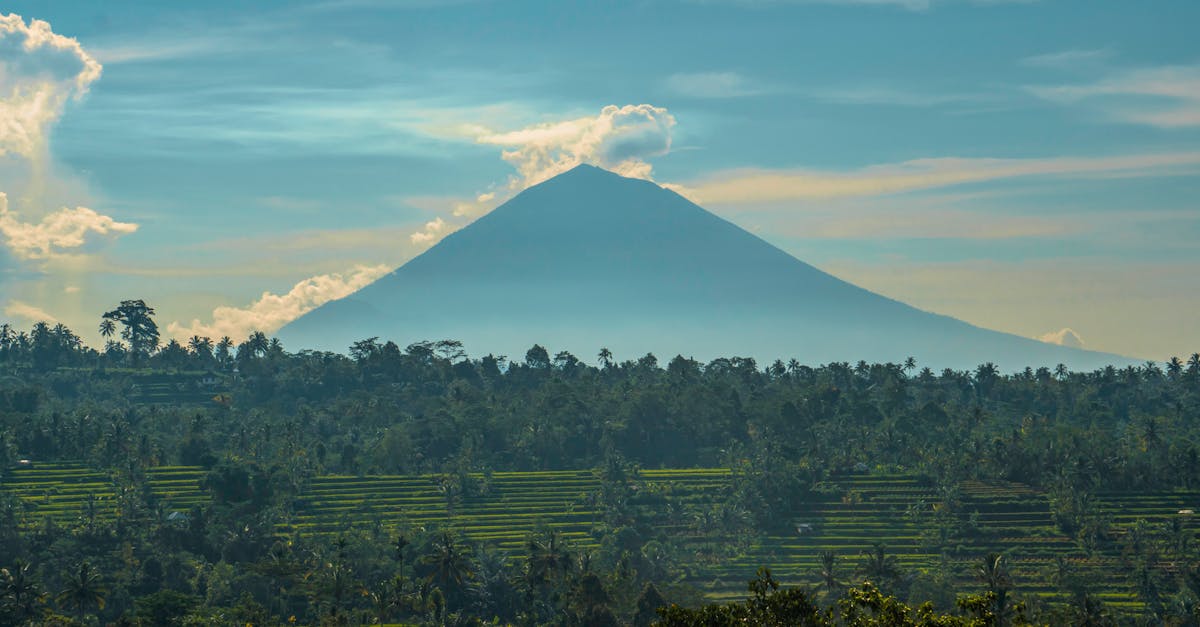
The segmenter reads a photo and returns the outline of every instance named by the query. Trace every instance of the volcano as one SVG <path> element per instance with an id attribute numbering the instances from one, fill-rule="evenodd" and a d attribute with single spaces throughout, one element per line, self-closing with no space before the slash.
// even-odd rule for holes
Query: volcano
<path id="1" fill-rule="evenodd" d="M 346 298 L 330 302 L 291 322 L 277 334 L 288 346 L 344 352 L 355 341 L 374 336 L 403 345 L 422 340 L 457 339 L 474 355 L 492 353 L 518 359 L 534 344 L 588 358 L 605 346 L 620 360 L 651 354 L 668 359 L 678 354 L 703 360 L 735 356 L 816 364 L 838 361 L 900 362 L 912 355 L 922 366 L 964 368 L 991 361 L 1005 369 L 1065 364 L 1075 370 L 1130 363 L 1128 358 L 1054 345 L 974 326 L 960 320 L 927 312 L 847 283 L 808 264 L 653 182 L 628 178 L 585 164 L 530 188 L 387 275 Z"/>

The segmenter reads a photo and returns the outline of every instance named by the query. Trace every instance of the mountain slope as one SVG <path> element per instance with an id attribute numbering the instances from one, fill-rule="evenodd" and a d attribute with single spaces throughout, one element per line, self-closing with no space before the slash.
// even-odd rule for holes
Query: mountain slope
<path id="1" fill-rule="evenodd" d="M 534 342 L 588 358 L 604 345 L 622 359 L 653 353 L 664 359 L 680 354 L 705 360 L 720 356 L 751 356 L 761 360 L 796 358 L 805 363 L 836 361 L 900 361 L 911 354 L 924 364 L 940 367 L 970 367 L 990 360 L 1006 368 L 1064 363 L 1076 369 L 1129 361 L 1116 356 L 1060 347 L 972 326 L 954 319 L 925 312 L 857 287 L 826 274 L 652 182 L 625 178 L 591 166 L 580 166 L 524 192 L 386 276 L 345 299 L 328 303 L 289 324 L 277 334 L 290 346 L 343 351 L 354 341 L 375 335 L 404 345 L 422 339 L 459 339 L 475 355 L 491 352 L 519 359 Z"/>

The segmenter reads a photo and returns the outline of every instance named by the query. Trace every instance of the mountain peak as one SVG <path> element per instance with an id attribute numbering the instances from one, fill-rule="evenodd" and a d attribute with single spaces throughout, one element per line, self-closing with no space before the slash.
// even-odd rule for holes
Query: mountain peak
<path id="1" fill-rule="evenodd" d="M 571 168 L 544 181 L 532 187 L 538 187 L 550 184 L 554 185 L 566 183 L 579 184 L 586 182 L 592 182 L 597 185 L 603 182 L 613 183 L 625 180 L 638 180 L 623 176 L 617 173 L 592 164 L 582 163 Z"/>

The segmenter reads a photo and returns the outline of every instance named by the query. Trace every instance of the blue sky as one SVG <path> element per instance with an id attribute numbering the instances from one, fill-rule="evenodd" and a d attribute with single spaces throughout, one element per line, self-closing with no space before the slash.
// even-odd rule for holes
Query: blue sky
<path id="1" fill-rule="evenodd" d="M 917 306 L 1024 336 L 1081 337 L 1086 347 L 1154 359 L 1200 351 L 1200 245 L 1200 46 L 1194 42 L 1200 7 L 1194 0 L 1145 3 L 1089 1 L 851 0 L 536 3 L 333 0 L 307 3 L 8 2 L 0 13 L 20 15 L 0 36 L 0 119 L 22 132 L 0 137 L 0 189 L 7 197 L 0 224 L 0 313 L 18 323 L 53 316 L 92 337 L 98 314 L 122 298 L 145 298 L 175 336 L 271 331 L 308 308 L 349 291 L 405 261 L 524 187 L 575 163 L 590 162 L 663 183 L 823 270 Z"/>

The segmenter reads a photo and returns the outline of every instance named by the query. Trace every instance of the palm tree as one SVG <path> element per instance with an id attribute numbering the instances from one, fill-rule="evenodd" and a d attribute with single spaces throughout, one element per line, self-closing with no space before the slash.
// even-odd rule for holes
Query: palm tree
<path id="1" fill-rule="evenodd" d="M 1008 605 L 1008 594 L 1012 586 L 1012 582 L 1003 560 L 1003 555 L 998 553 L 988 553 L 976 568 L 976 577 L 988 587 L 988 591 L 994 595 L 994 601 L 993 610 L 997 627 L 1003 627 L 1007 622 L 1007 615 L 1010 609 Z"/>
<path id="2" fill-rule="evenodd" d="M 106 339 L 112 338 L 116 331 L 116 324 L 112 318 L 104 318 L 99 326 L 99 333 Z"/>
<path id="3" fill-rule="evenodd" d="M 213 343 L 209 337 L 202 337 L 194 334 L 188 341 L 188 349 L 194 356 L 206 361 L 212 357 Z"/>
<path id="4" fill-rule="evenodd" d="M 826 550 L 819 553 L 820 575 L 827 597 L 832 597 L 842 585 L 838 580 L 837 573 L 837 556 L 835 552 L 830 550 Z"/>
<path id="5" fill-rule="evenodd" d="M 887 554 L 885 545 L 881 543 L 876 543 L 870 552 L 863 551 L 864 561 L 860 564 L 857 573 L 862 576 L 882 590 L 889 588 L 900 578 L 901 573 L 896 561 L 895 557 Z"/>
<path id="6" fill-rule="evenodd" d="M 37 612 L 37 607 L 46 595 L 39 590 L 39 585 L 31 571 L 29 564 L 18 560 L 11 569 L 7 568 L 0 568 L 0 609 L 18 624 L 22 623 L 23 619 L 33 617 Z"/>
<path id="7" fill-rule="evenodd" d="M 77 620 L 81 623 L 88 607 L 94 607 L 101 611 L 105 606 L 107 590 L 102 586 L 100 574 L 86 561 L 82 561 L 77 569 L 66 578 L 65 588 L 55 597 L 59 604 L 75 609 Z"/>
<path id="8" fill-rule="evenodd" d="M 435 582 L 448 598 L 462 590 L 466 582 L 472 575 L 468 556 L 465 550 L 451 533 L 447 531 L 442 533 L 433 543 L 432 552 L 422 557 L 421 562 L 432 568 L 426 579 L 431 582 Z"/>
<path id="9" fill-rule="evenodd" d="M 558 584 L 574 568 L 574 561 L 570 552 L 563 542 L 560 533 L 554 530 L 547 530 L 541 538 L 531 536 L 527 541 L 527 557 L 524 576 L 529 589 L 545 590 Z"/>
<path id="10" fill-rule="evenodd" d="M 1183 370 L 1183 362 L 1177 357 L 1173 357 L 1166 363 L 1166 371 L 1169 377 L 1173 380 L 1179 377 Z"/>
<path id="11" fill-rule="evenodd" d="M 613 355 L 608 348 L 605 347 L 600 349 L 598 357 L 602 367 L 606 369 L 612 366 L 612 361 Z"/>

